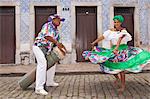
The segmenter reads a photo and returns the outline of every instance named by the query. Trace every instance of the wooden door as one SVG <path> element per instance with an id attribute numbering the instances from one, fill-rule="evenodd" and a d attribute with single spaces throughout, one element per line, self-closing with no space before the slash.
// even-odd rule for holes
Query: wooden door
<path id="1" fill-rule="evenodd" d="M 125 20 L 122 25 L 122 26 L 126 28 L 129 33 L 130 33 L 132 37 L 132 41 L 128 42 L 128 45 L 133 46 L 134 46 L 134 8 L 132 7 L 115 7 L 114 10 L 115 11 L 114 14 L 117 15 L 122 15 L 125 19 Z"/>
<path id="2" fill-rule="evenodd" d="M 53 14 L 56 14 L 57 12 L 57 7 L 55 6 L 35 6 L 35 36 L 36 38 L 41 29 L 43 24 L 47 22 L 49 16 Z"/>
<path id="3" fill-rule="evenodd" d="M 97 7 L 76 7 L 76 48 L 77 58 L 77 62 L 83 62 L 85 61 L 83 57 L 82 56 L 83 51 L 86 50 L 90 50 L 91 48 L 91 47 L 90 43 L 94 41 L 97 37 Z"/>
<path id="4" fill-rule="evenodd" d="M 15 56 L 16 46 L 15 42 L 16 44 L 15 33 L 15 7 L 0 7 L 0 64 L 14 64 L 15 62 Z"/>

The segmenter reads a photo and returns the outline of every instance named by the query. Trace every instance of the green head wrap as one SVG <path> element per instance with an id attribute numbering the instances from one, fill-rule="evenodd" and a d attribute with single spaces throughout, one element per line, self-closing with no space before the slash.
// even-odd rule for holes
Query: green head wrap
<path id="1" fill-rule="evenodd" d="M 121 22 L 121 23 L 124 22 L 124 19 L 122 15 L 117 15 L 115 16 L 114 16 L 113 20 L 117 20 Z"/>

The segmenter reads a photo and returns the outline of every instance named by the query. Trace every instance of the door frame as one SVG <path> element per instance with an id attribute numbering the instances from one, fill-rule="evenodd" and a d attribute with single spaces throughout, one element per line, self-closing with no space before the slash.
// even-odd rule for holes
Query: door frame
<path id="1" fill-rule="evenodd" d="M 140 27 L 139 22 L 140 24 L 139 19 L 139 9 L 138 4 L 134 3 L 126 4 L 118 3 L 120 4 L 116 3 L 113 3 L 110 8 L 110 27 L 113 27 L 114 26 L 113 22 L 114 12 L 114 8 L 117 7 L 134 7 L 134 46 L 135 46 L 139 47 L 140 45 Z"/>
<path id="2" fill-rule="evenodd" d="M 71 4 L 71 21 L 72 19 L 71 23 L 72 27 L 71 26 L 72 33 L 71 31 L 72 39 L 72 56 L 71 54 L 72 58 L 72 62 L 75 63 L 76 63 L 76 58 L 77 60 L 76 54 L 77 56 L 76 50 L 76 46 L 75 48 L 76 44 L 76 12 L 75 14 L 76 10 L 76 6 L 83 6 L 87 7 L 85 6 L 89 7 L 96 6 L 97 8 L 97 37 L 102 34 L 102 3 L 100 2 L 80 2 L 72 1 Z"/>
<path id="3" fill-rule="evenodd" d="M 148 28 L 148 51 L 150 51 L 150 17 L 148 17 L 148 22 L 147 20 L 148 24 L 147 22 Z M 150 16 L 150 5 L 149 3 L 146 7 L 148 10 L 148 16 Z M 145 46 L 147 46 L 146 44 Z"/>
<path id="4" fill-rule="evenodd" d="M 30 51 L 31 56 L 34 56 L 30 59 L 31 63 L 35 63 L 35 59 L 34 55 L 32 51 L 32 46 L 34 42 L 35 28 L 35 6 L 56 6 L 57 8 L 57 14 L 61 14 L 61 9 L 62 9 L 60 5 L 60 3 L 56 2 L 50 2 L 52 3 L 48 2 L 34 2 L 30 3 L 30 21 L 29 25 L 30 37 L 31 37 L 30 40 L 30 45 L 29 45 L 31 50 Z"/>
<path id="5" fill-rule="evenodd" d="M 16 42 L 15 46 L 16 44 L 15 48 L 16 46 L 15 53 L 15 64 L 19 64 L 20 62 L 20 4 L 21 3 L 12 1 L 6 2 L 1 1 L 0 4 L 0 6 L 10 6 L 15 7 L 15 36 Z M 12 64 L 0 64 L 1 65 L 14 65 Z"/>

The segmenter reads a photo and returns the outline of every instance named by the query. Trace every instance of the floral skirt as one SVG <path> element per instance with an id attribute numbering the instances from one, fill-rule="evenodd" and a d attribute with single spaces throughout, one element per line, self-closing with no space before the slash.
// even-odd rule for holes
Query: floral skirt
<path id="1" fill-rule="evenodd" d="M 144 50 L 136 47 L 127 46 L 126 44 L 123 44 L 119 46 L 118 51 L 119 49 L 118 54 L 115 54 L 112 52 L 115 47 L 114 45 L 111 49 L 107 49 L 103 48 L 97 46 L 93 51 L 84 51 L 83 54 L 82 54 L 85 59 L 89 60 L 93 63 L 96 64 L 100 64 L 100 71 L 107 73 L 114 74 L 116 74 L 122 71 L 126 71 L 125 70 L 136 73 L 139 72 L 141 72 L 143 68 L 146 64 L 150 62 L 150 52 Z"/>

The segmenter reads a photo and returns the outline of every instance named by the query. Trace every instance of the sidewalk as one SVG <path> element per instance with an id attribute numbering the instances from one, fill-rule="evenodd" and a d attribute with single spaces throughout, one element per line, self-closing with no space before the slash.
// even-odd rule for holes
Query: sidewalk
<path id="1" fill-rule="evenodd" d="M 99 72 L 99 66 L 94 64 L 86 63 L 78 63 L 74 64 L 58 64 L 56 67 L 56 73 L 80 73 L 78 72 L 82 73 L 83 72 L 85 73 L 92 72 L 90 73 Z M 28 65 L 6 65 L 0 66 L 0 73 L 1 75 L 3 74 L 7 74 L 5 75 L 10 74 L 23 74 L 27 73 L 31 70 L 36 67 L 36 64 L 32 64 Z"/>
<path id="2" fill-rule="evenodd" d="M 81 73 L 100 73 L 99 70 L 99 65 L 95 64 L 87 63 L 77 63 L 75 64 L 58 64 L 56 70 L 56 74 L 72 73 L 78 73 L 76 74 Z M 31 70 L 36 67 L 36 64 L 31 64 L 33 65 L 6 65 L 0 66 L 0 75 L 4 75 L 15 74 L 22 74 L 22 75 L 29 72 Z M 149 63 L 147 67 L 146 65 L 146 69 L 145 67 L 143 72 L 147 71 L 150 72 L 150 65 Z"/>

